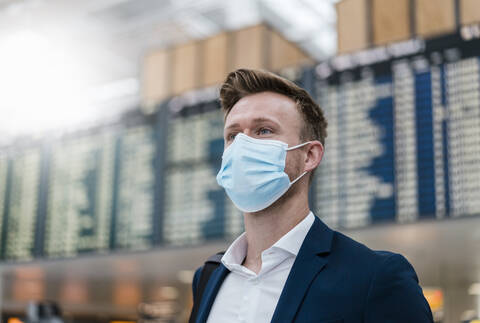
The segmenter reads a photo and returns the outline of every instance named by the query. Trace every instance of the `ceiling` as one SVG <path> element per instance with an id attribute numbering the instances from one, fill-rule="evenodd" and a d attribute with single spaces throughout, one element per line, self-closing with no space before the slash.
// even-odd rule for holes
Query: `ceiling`
<path id="1" fill-rule="evenodd" d="M 59 61 L 63 63 L 59 71 L 54 70 L 58 82 L 63 86 L 75 80 L 74 90 L 67 91 L 62 106 L 75 100 L 71 98 L 81 97 L 83 106 L 96 107 L 96 116 L 106 117 L 113 108 L 116 112 L 123 106 L 131 106 L 139 103 L 140 84 L 138 80 L 142 58 L 145 52 L 154 48 L 169 46 L 195 39 L 205 38 L 225 30 L 234 30 L 263 21 L 277 29 L 287 38 L 296 43 L 318 61 L 334 54 L 336 47 L 335 25 L 336 19 L 334 4 L 336 0 L 123 0 L 0 0 L 0 68 L 11 70 L 9 78 L 0 79 L 0 87 L 11 86 L 11 79 L 19 78 L 20 87 L 28 85 L 27 89 L 41 83 L 43 77 L 49 74 L 48 66 L 58 67 Z M 32 101 L 25 101 L 17 88 L 8 92 L 13 93 L 8 103 L 0 102 L 0 114 L 11 113 L 4 107 L 18 105 L 18 97 L 25 105 L 32 105 Z M 34 74 L 35 84 L 29 77 Z M 49 102 L 39 101 L 47 107 Z M 32 65 L 17 62 L 19 59 Z M 5 128 L 5 124 L 0 124 L 0 129 Z M 50 92 L 49 88 L 40 92 Z"/>

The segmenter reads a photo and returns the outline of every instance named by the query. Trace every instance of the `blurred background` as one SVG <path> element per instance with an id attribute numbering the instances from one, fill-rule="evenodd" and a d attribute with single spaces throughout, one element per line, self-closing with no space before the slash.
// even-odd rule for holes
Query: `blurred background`
<path id="1" fill-rule="evenodd" d="M 191 282 L 194 271 L 212 254 L 225 249 L 243 230 L 243 219 L 215 181 L 223 150 L 223 116 L 219 109 L 218 86 L 229 71 L 241 67 L 272 70 L 306 88 L 324 109 L 329 123 L 325 156 L 310 191 L 311 210 L 328 225 L 374 248 L 403 253 L 415 267 L 437 323 L 480 322 L 480 307 L 480 1 L 474 0 L 85 0 L 0 0 L 0 322 L 187 322 L 192 304 Z"/>

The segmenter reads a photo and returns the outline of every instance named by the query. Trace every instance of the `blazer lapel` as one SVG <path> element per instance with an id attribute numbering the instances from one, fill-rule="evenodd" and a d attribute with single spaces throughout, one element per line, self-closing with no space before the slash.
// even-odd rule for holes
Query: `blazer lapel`
<path id="1" fill-rule="evenodd" d="M 211 275 L 201 298 L 201 301 L 198 312 L 198 316 L 195 323 L 204 323 L 207 319 L 216 296 L 221 285 L 226 277 L 230 272 L 223 264 L 220 264 L 219 267 L 214 270 Z"/>
<path id="2" fill-rule="evenodd" d="M 312 281 L 328 262 L 326 255 L 330 252 L 331 243 L 333 235 L 333 231 L 317 218 L 315 220 L 306 237 L 298 254 L 290 272 L 282 292 L 276 307 L 271 323 L 289 322 L 293 322 L 296 314 Z"/>

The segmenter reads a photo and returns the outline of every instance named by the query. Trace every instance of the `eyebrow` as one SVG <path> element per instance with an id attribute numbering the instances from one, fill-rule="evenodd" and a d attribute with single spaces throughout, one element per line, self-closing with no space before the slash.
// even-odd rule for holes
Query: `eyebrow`
<path id="1" fill-rule="evenodd" d="M 279 124 L 275 121 L 271 119 L 263 117 L 259 117 L 252 120 L 252 122 L 256 124 L 265 122 L 269 122 L 274 123 L 277 127 L 278 125 Z M 229 125 L 229 126 L 224 129 L 227 130 L 234 128 L 239 127 L 239 124 L 237 123 L 233 123 L 235 124 Z"/>

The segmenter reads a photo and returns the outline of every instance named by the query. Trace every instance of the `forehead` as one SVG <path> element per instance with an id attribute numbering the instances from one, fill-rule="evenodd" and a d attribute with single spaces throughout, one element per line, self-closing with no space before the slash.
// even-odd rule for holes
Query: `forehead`
<path id="1" fill-rule="evenodd" d="M 239 100 L 232 108 L 226 118 L 225 123 L 225 128 L 234 123 L 244 123 L 255 119 L 264 118 L 271 119 L 281 125 L 286 127 L 299 128 L 301 124 L 301 116 L 295 102 L 287 96 L 281 94 L 270 92 L 263 92 L 247 96 Z"/>

